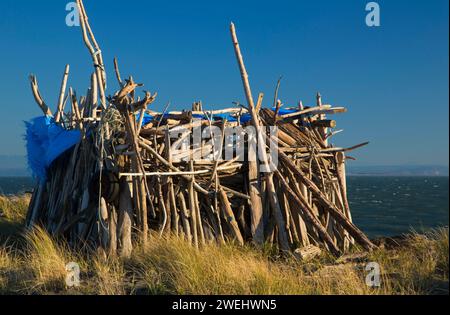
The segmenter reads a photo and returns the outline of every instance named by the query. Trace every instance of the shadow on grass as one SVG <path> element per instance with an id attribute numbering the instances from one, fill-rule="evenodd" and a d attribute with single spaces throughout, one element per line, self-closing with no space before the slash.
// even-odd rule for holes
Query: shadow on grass
<path id="1" fill-rule="evenodd" d="M 0 218 L 0 246 L 5 246 L 13 244 L 18 245 L 23 243 L 23 237 L 22 237 L 24 230 L 24 225 L 20 222 L 16 222 L 5 219 Z"/>

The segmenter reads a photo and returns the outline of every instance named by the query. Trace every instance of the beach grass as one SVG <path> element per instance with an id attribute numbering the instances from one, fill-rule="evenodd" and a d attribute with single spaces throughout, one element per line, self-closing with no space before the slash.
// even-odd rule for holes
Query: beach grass
<path id="1" fill-rule="evenodd" d="M 21 242 L 9 241 L 0 246 L 0 294 L 103 294 L 108 295 L 145 294 L 275 294 L 371 294 L 449 294 L 449 256 L 449 228 L 436 229 L 426 234 L 412 233 L 402 238 L 397 245 L 381 246 L 372 253 L 365 255 L 356 249 L 349 258 L 338 261 L 326 255 L 307 262 L 298 261 L 295 257 L 276 257 L 268 251 L 261 251 L 247 246 L 243 247 L 230 243 L 224 245 L 208 244 L 197 250 L 186 242 L 175 237 L 160 238 L 154 233 L 146 246 L 137 247 L 130 258 L 124 259 L 92 253 L 88 254 L 74 251 L 64 241 L 52 239 L 41 227 L 30 231 L 14 230 L 15 236 L 22 238 Z M 2 206 L 10 206 L 2 220 L 22 225 L 26 206 L 24 199 L 15 197 L 0 201 Z M 66 264 L 76 262 L 80 267 L 80 286 L 69 288 L 66 284 Z M 371 287 L 366 284 L 367 273 L 366 267 L 369 262 L 376 262 L 380 268 L 380 287 Z"/>

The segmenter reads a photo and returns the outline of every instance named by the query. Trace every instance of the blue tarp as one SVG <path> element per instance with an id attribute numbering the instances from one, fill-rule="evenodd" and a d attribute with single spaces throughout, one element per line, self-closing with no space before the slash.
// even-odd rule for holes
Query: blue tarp
<path id="1" fill-rule="evenodd" d="M 143 121 L 142 122 L 142 126 L 144 126 L 150 123 L 154 118 L 153 116 L 145 112 L 144 115 Z M 140 111 L 136 116 L 136 121 L 139 121 L 140 117 Z"/>
<path id="2" fill-rule="evenodd" d="M 234 122 L 238 119 L 232 115 L 234 114 L 229 113 L 225 113 L 223 114 L 213 114 L 212 119 L 212 120 L 216 121 L 225 119 L 230 122 Z M 144 126 L 151 122 L 154 118 L 155 117 L 145 112 L 143 121 L 142 126 Z M 244 113 L 240 118 L 241 123 L 246 123 L 250 121 L 252 116 L 248 113 Z M 193 114 L 192 117 L 196 119 L 207 119 L 209 118 L 205 115 L 199 114 Z M 284 112 L 282 113 L 282 110 L 280 110 L 280 114 L 282 114 L 286 112 L 294 112 L 290 110 L 284 110 Z M 169 118 L 171 114 L 164 114 L 163 118 Z M 138 121 L 140 117 L 140 113 L 139 112 L 136 116 L 136 120 Z"/>
<path id="3" fill-rule="evenodd" d="M 33 118 L 30 122 L 25 122 L 26 126 L 26 142 L 28 165 L 32 172 L 33 176 L 41 180 L 45 180 L 47 169 L 56 158 L 79 142 L 81 138 L 81 134 L 79 130 L 66 130 L 55 123 L 53 117 L 47 116 Z"/>
<path id="4" fill-rule="evenodd" d="M 283 115 L 293 113 L 298 111 L 298 109 L 286 109 L 280 108 L 278 114 L 279 115 Z M 275 109 L 277 108 L 272 108 L 273 111 L 277 110 Z"/>

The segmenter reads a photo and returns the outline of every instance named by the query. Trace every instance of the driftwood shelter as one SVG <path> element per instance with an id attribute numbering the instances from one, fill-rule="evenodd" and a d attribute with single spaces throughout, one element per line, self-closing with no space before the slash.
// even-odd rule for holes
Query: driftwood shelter
<path id="1" fill-rule="evenodd" d="M 284 107 L 277 95 L 278 87 L 268 109 L 262 107 L 264 95 L 260 94 L 254 99 L 233 23 L 230 30 L 246 98 L 246 104 L 220 110 L 204 110 L 201 103 L 194 103 L 192 109 L 179 112 L 165 110 L 161 114 L 150 109 L 158 94 L 146 92 L 139 98 L 137 89 L 142 86 L 130 78 L 122 80 L 116 59 L 113 66 L 121 89 L 108 97 L 104 63 L 101 51 L 93 33 L 82 0 L 77 0 L 83 38 L 94 65 L 87 94 L 81 97 L 71 88 L 67 88 L 69 65 L 65 70 L 55 111 L 51 110 L 40 94 L 36 77 L 30 76 L 33 95 L 44 114 L 27 124 L 27 144 L 29 163 L 38 181 L 28 211 L 27 226 L 42 225 L 52 236 L 65 238 L 73 247 L 81 244 L 102 250 L 111 255 L 129 256 L 136 242 L 151 242 L 152 238 L 171 234 L 185 239 L 197 248 L 206 243 L 232 240 L 240 244 L 250 242 L 258 246 L 269 243 L 284 251 L 296 251 L 302 255 L 319 248 L 339 256 L 355 243 L 370 251 L 375 245 L 353 224 L 347 196 L 345 166 L 346 152 L 366 144 L 344 149 L 330 144 L 336 123 L 326 116 L 346 112 L 345 108 L 323 104 L 319 94 L 313 106 Z"/>

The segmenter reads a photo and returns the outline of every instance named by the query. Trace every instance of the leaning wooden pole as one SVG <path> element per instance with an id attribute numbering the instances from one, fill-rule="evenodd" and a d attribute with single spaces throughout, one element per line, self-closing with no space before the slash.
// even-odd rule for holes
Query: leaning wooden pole
<path id="1" fill-rule="evenodd" d="M 63 107 L 68 77 L 69 75 L 70 66 L 66 65 L 62 80 L 56 111 L 57 113 L 55 118 L 55 122 L 60 122 L 64 109 Z"/>

